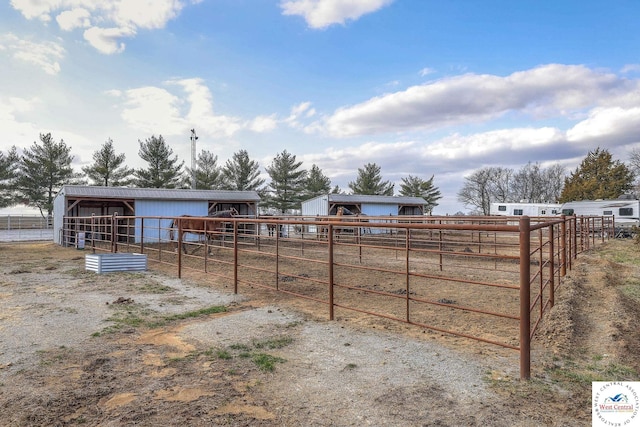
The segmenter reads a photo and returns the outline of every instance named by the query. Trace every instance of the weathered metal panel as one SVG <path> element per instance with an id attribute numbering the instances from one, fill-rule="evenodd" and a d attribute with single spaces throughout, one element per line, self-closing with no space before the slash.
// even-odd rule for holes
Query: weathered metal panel
<path id="1" fill-rule="evenodd" d="M 329 199 L 327 195 L 323 195 L 302 202 L 301 212 L 303 216 L 324 216 L 328 215 Z"/>
<path id="2" fill-rule="evenodd" d="M 179 189 L 137 188 L 92 186 L 64 185 L 63 189 L 69 197 L 96 197 L 114 199 L 134 199 L 138 200 L 142 199 L 155 200 L 205 200 L 228 201 L 241 201 L 260 202 L 260 197 L 256 191 L 201 190 Z"/>
<path id="3" fill-rule="evenodd" d="M 208 205 L 207 201 L 193 201 L 183 200 L 179 201 L 163 200 L 136 200 L 135 241 L 139 244 L 141 235 L 146 242 L 156 242 L 169 239 L 169 228 L 171 224 L 171 219 L 166 219 L 144 218 L 144 230 L 141 230 L 141 219 L 138 217 L 175 217 L 183 215 L 204 216 L 208 216 Z M 197 236 L 187 235 L 184 240 L 197 240 Z"/>
<path id="4" fill-rule="evenodd" d="M 111 272 L 126 271 L 147 271 L 147 255 L 143 254 L 129 253 L 104 253 L 102 254 L 87 254 L 85 257 L 85 269 L 99 274 Z"/>
<path id="5" fill-rule="evenodd" d="M 369 216 L 393 216 L 397 216 L 399 207 L 397 204 L 375 203 L 362 203 L 362 214 Z M 381 234 L 388 233 L 391 229 L 371 227 L 365 231 L 371 234 Z M 371 223 L 382 223 L 395 222 L 395 220 L 390 218 L 388 219 L 378 219 L 368 221 Z"/>
<path id="6" fill-rule="evenodd" d="M 373 216 L 397 216 L 399 207 L 398 204 L 368 203 L 364 204 L 363 202 L 362 207 L 362 213 L 366 215 Z"/>
<path id="7" fill-rule="evenodd" d="M 62 245 L 62 233 L 65 211 L 65 204 L 64 187 L 56 196 L 53 201 L 53 239 L 55 244 Z"/>

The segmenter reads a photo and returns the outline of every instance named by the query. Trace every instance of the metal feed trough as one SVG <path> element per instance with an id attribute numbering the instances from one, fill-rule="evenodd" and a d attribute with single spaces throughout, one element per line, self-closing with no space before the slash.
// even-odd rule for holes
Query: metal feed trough
<path id="1" fill-rule="evenodd" d="M 85 255 L 85 269 L 88 271 L 93 271 L 99 274 L 103 273 L 123 271 L 147 271 L 147 254 L 127 253 L 101 253 L 99 254 L 89 254 Z"/>

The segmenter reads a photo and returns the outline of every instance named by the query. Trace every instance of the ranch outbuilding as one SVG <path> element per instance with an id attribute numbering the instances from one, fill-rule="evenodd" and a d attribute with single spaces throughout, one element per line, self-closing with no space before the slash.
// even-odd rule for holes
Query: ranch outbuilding
<path id="1" fill-rule="evenodd" d="M 255 191 L 196 190 L 186 189 L 168 189 L 65 185 L 60 190 L 54 200 L 54 243 L 67 245 L 72 242 L 64 241 L 74 238 L 74 233 L 63 233 L 63 229 L 68 228 L 73 221 L 73 217 L 104 216 L 111 215 L 145 217 L 174 217 L 182 215 L 207 216 L 217 212 L 234 208 L 242 217 L 256 217 L 261 196 Z M 133 240 L 138 241 L 140 236 L 130 236 Z M 138 226 L 132 232 L 138 233 Z"/>
<path id="2" fill-rule="evenodd" d="M 326 194 L 302 202 L 302 210 L 301 212 L 303 216 L 318 216 L 335 215 L 339 207 L 346 208 L 350 213 L 372 216 L 391 216 L 414 215 L 425 215 L 425 207 L 427 203 L 423 198 L 419 197 L 364 195 Z"/>

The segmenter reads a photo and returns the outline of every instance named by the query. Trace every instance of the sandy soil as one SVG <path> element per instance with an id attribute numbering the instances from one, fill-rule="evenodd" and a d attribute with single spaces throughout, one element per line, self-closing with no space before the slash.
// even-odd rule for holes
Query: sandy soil
<path id="1" fill-rule="evenodd" d="M 2 426 L 132 425 L 329 426 L 565 426 L 590 425 L 591 380 L 637 380 L 640 369 L 640 333 L 636 325 L 640 302 L 640 251 L 632 242 L 619 240 L 606 243 L 596 252 L 583 254 L 559 290 L 556 305 L 542 325 L 534 341 L 532 380 L 518 381 L 518 354 L 513 351 L 374 318 L 350 315 L 331 322 L 311 305 L 281 294 L 247 289 L 240 295 L 231 294 L 229 288 L 193 274 L 182 280 L 152 264 L 152 271 L 97 275 L 84 269 L 84 252 L 44 243 L 0 244 L 0 409 Z"/>

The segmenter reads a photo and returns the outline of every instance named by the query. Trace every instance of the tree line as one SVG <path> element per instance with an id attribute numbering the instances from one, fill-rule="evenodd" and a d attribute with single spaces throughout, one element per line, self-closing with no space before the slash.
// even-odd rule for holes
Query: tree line
<path id="1" fill-rule="evenodd" d="M 540 203 L 562 203 L 572 201 L 606 199 L 615 199 L 625 194 L 631 194 L 637 198 L 640 193 L 640 183 L 633 180 L 640 175 L 640 148 L 632 149 L 628 164 L 614 159 L 608 151 L 598 148 L 589 152 L 576 169 L 568 175 L 563 165 L 557 164 L 544 168 L 538 163 L 529 163 L 517 171 L 509 168 L 497 167 L 484 167 L 477 170 L 467 177 L 457 196 L 459 201 L 472 209 L 474 214 L 489 215 L 491 203 L 515 203 L 519 202 Z"/>
<path id="2" fill-rule="evenodd" d="M 302 169 L 302 162 L 286 150 L 278 154 L 265 169 L 270 178 L 269 182 L 261 176 L 259 163 L 251 159 L 246 149 L 239 150 L 223 165 L 218 164 L 218 156 L 206 150 L 202 150 L 197 157 L 195 171 L 185 166 L 184 161 L 180 161 L 163 137 L 154 135 L 144 141 L 139 141 L 139 157 L 146 162 L 146 167 L 134 169 L 127 166 L 125 154 L 116 152 L 112 139 L 108 139 L 93 155 L 91 164 L 81 168 L 82 172 L 73 171 L 71 149 L 62 139 L 58 142 L 49 133 L 40 135 L 40 139 L 20 153 L 15 145 L 5 154 L 0 151 L 0 208 L 22 204 L 38 209 L 42 216 L 50 216 L 53 211 L 53 201 L 59 189 L 65 184 L 105 186 L 123 186 L 148 188 L 187 189 L 195 183 L 195 189 L 246 191 L 256 191 L 261 197 L 261 206 L 275 209 L 284 214 L 300 207 L 302 201 L 328 193 L 344 193 L 337 185 L 332 187 L 330 178 L 315 164 L 308 170 Z M 383 180 L 380 165 L 369 163 L 358 169 L 357 179 L 347 184 L 352 194 L 394 196 L 394 184 Z M 424 198 L 426 211 L 430 213 L 442 196 L 433 183 L 434 176 L 426 180 L 416 176 L 410 175 L 402 179 L 398 195 Z"/>

